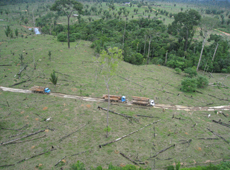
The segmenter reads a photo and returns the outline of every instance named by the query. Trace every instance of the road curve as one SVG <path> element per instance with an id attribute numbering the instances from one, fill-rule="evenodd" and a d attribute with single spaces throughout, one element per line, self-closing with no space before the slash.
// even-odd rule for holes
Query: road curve
<path id="1" fill-rule="evenodd" d="M 153 107 L 156 108 L 167 109 L 176 110 L 193 111 L 211 111 L 230 110 L 230 105 L 219 106 L 207 107 L 192 107 L 179 105 L 161 104 L 157 104 Z M 72 95 L 59 93 L 51 93 L 50 96 L 52 96 L 66 98 L 81 100 L 93 102 L 105 102 L 105 100 L 100 98 L 83 97 L 81 96 Z M 3 91 L 13 92 L 22 93 L 33 93 L 31 90 L 27 90 L 12 88 L 0 86 L 0 89 Z M 129 105 L 134 105 L 130 102 L 126 103 Z"/>

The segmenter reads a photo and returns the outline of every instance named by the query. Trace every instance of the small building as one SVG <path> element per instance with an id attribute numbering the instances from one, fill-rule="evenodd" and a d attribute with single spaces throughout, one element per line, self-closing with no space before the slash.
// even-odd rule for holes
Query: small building
<path id="1" fill-rule="evenodd" d="M 72 16 L 74 17 L 78 17 L 78 14 L 73 14 Z"/>

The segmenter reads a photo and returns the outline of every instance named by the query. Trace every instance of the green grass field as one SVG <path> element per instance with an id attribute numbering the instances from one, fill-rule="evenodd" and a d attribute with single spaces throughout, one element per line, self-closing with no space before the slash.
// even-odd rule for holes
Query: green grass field
<path id="1" fill-rule="evenodd" d="M 107 107 L 107 103 L 87 102 L 79 100 L 59 98 L 53 96 L 38 94 L 25 94 L 0 91 L 0 143 L 10 141 L 40 130 L 47 130 L 36 135 L 20 140 L 13 144 L 0 145 L 0 167 L 4 165 L 17 164 L 4 169 L 58 169 L 62 168 L 67 169 L 78 160 L 84 162 L 87 168 L 99 166 L 106 168 L 111 163 L 117 166 L 132 164 L 118 153 L 121 152 L 138 162 L 139 160 L 147 164 L 139 166 L 161 169 L 180 161 L 185 167 L 209 164 L 209 160 L 215 164 L 221 161 L 230 159 L 230 145 L 210 132 L 206 129 L 209 128 L 230 142 L 229 128 L 212 122 L 220 119 L 225 123 L 229 124 L 230 118 L 230 111 L 223 111 L 228 117 L 212 112 L 199 111 L 193 112 L 157 109 L 146 107 L 129 107 L 125 105 L 111 105 L 111 110 L 131 116 L 139 119 L 139 123 L 130 121 L 122 117 L 109 113 L 109 125 L 112 129 L 109 138 L 105 138 L 106 112 L 97 109 L 98 106 Z M 90 48 L 91 42 L 79 40 L 71 44 L 71 48 L 67 49 L 67 43 L 57 42 L 57 38 L 50 35 L 36 35 L 12 19 L 14 15 L 10 14 L 7 21 L 0 21 L 0 65 L 12 65 L 10 66 L 0 66 L 0 86 L 9 87 L 16 83 L 27 81 L 12 88 L 28 89 L 35 85 L 49 87 L 53 92 L 101 98 L 107 91 L 103 77 L 97 73 L 98 69 L 94 53 L 94 49 Z M 181 80 L 185 77 L 184 73 L 177 75 L 173 69 L 158 65 L 136 66 L 121 61 L 116 75 L 110 80 L 110 94 L 119 95 L 125 95 L 130 101 L 134 95 L 154 99 L 157 104 L 169 104 L 191 106 L 208 106 L 229 105 L 230 95 L 228 87 L 209 86 L 205 89 L 197 89 L 202 93 L 185 93 L 181 91 Z M 157 120 L 161 121 L 148 127 L 128 137 L 100 149 L 98 146 L 123 136 Z M 230 87 L 230 74 L 214 74 L 209 79 L 210 83 L 220 82 Z M 4 25 L 10 25 L 12 30 L 19 29 L 20 37 L 12 39 L 6 37 L 4 31 Z M 58 74 L 58 83 L 56 87 L 49 81 L 50 75 L 54 69 Z M 23 63 L 28 65 L 27 69 L 23 71 L 20 78 L 16 75 L 23 67 L 19 58 L 20 53 L 24 56 Z M 149 159 L 149 157 L 174 144 L 172 148 L 160 154 L 155 159 Z M 16 162 L 44 152 L 48 153 L 18 163 Z M 87 126 L 59 142 L 61 138 L 84 126 Z M 137 114 L 158 117 L 152 118 L 137 117 Z M 197 138 L 219 138 L 215 140 L 202 140 Z M 55 166 L 55 165 L 63 156 L 66 160 Z M 173 115 L 184 120 L 171 119 Z M 0 19 L 6 19 L 7 15 L 1 15 Z M 50 62 L 48 54 L 50 50 L 52 54 Z M 51 116 L 52 121 L 43 121 Z M 182 142 L 192 139 L 190 144 Z M 52 145 L 56 150 L 50 152 Z M 37 65 L 35 71 L 33 60 Z M 155 139 L 153 127 L 155 127 Z M 32 26 L 31 20 L 28 25 Z M 212 115 L 208 119 L 208 114 Z M 70 156 L 79 153 L 79 155 Z M 200 74 L 204 74 L 201 70 Z"/>

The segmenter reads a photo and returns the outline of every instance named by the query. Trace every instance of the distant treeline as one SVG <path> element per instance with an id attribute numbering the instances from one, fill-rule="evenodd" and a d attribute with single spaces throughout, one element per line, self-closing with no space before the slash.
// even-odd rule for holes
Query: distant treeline
<path id="1" fill-rule="evenodd" d="M 14 5 L 20 3 L 32 3 L 43 2 L 41 3 L 48 2 L 53 2 L 56 0 L 1 0 L 0 2 L 0 6 L 10 5 Z"/>
<path id="2" fill-rule="evenodd" d="M 94 21 L 91 17 L 90 21 L 82 18 L 80 14 L 78 17 L 78 22 L 70 26 L 70 41 L 75 41 L 80 39 L 94 42 L 91 47 L 94 48 L 96 53 L 100 53 L 104 48 L 105 50 L 109 47 L 116 47 L 123 49 L 124 61 L 137 65 L 144 64 L 154 64 L 165 65 L 174 68 L 179 68 L 182 70 L 189 67 L 197 66 L 202 46 L 202 42 L 192 38 L 191 34 L 187 44 L 183 36 L 185 36 L 181 30 L 181 34 L 176 33 L 174 29 L 176 27 L 168 27 L 164 25 L 162 21 L 155 19 L 141 18 L 133 20 L 124 21 L 124 20 L 109 18 L 113 16 L 107 18 L 105 13 L 103 19 L 96 20 Z M 205 46 L 202 59 L 200 65 L 200 69 L 206 70 L 210 72 L 230 72 L 230 59 L 228 42 L 218 35 L 211 35 L 208 40 L 210 45 Z M 42 33 L 51 34 L 57 37 L 58 41 L 67 42 L 67 26 L 65 25 L 58 24 L 54 21 L 53 26 L 50 22 L 52 17 L 56 18 L 59 16 L 48 13 L 47 15 L 37 19 L 35 24 L 41 28 Z M 218 48 L 213 61 L 213 58 L 217 44 L 218 42 Z M 184 49 L 186 44 L 186 50 Z"/>

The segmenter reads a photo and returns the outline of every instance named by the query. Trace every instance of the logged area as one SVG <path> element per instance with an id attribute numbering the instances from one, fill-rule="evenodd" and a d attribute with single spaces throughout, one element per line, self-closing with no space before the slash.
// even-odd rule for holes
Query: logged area
<path id="1" fill-rule="evenodd" d="M 77 34 L 69 49 L 66 41 L 58 41 L 57 28 L 61 27 L 57 23 L 67 24 L 67 17 L 60 13 L 56 24 L 34 25 L 51 11 L 54 1 L 21 3 L 17 4 L 5 4 L 0 2 L 0 12 L 4 11 L 0 16 L 0 41 L 0 161 L 0 169 L 68 169 L 79 160 L 85 164 L 86 169 L 95 168 L 100 166 L 104 169 L 108 168 L 110 164 L 121 167 L 132 164 L 142 168 L 165 169 L 169 166 L 174 166 L 180 161 L 181 168 L 210 165 L 230 160 L 230 76 L 228 70 L 228 35 L 221 35 L 228 30 L 226 23 L 226 28 L 210 31 L 208 37 L 216 32 L 218 41 L 213 40 L 206 44 L 208 49 L 204 49 L 204 57 L 198 70 L 187 66 L 198 62 L 203 40 L 196 31 L 194 39 L 202 41 L 194 45 L 194 51 L 167 51 L 163 46 L 156 48 L 155 44 L 162 45 L 158 36 L 165 36 L 160 33 L 156 33 L 156 39 L 143 36 L 140 42 L 130 40 L 135 34 L 131 31 L 123 36 L 123 29 L 117 32 L 121 38 L 119 43 L 115 42 L 115 36 L 109 40 L 105 36 L 93 37 L 95 27 L 88 27 L 102 17 L 103 11 L 111 11 L 113 7 L 105 2 L 82 2 L 84 11 L 82 18 L 70 17 L 70 25 L 72 30 L 84 31 L 86 27 L 90 30 L 87 34 L 82 32 L 81 36 L 87 35 L 86 39 Z M 150 1 L 138 8 L 139 1 L 132 6 L 125 7 L 131 14 L 127 16 L 121 12 L 119 19 L 119 23 L 135 19 L 139 22 L 143 12 L 143 25 L 149 19 L 152 23 L 156 22 L 166 26 L 173 23 L 174 19 L 170 14 L 174 14 L 190 8 L 185 4 L 164 2 L 158 2 L 154 6 Z M 218 42 L 216 65 L 211 61 L 213 54 L 209 53 L 209 48 L 215 51 Z M 123 7 L 124 3 L 114 3 L 114 10 L 119 12 L 119 8 Z M 102 12 L 97 14 L 92 7 L 101 5 Z M 27 28 L 35 28 L 39 27 L 42 34 L 37 34 Z M 90 25 L 84 27 L 78 23 L 80 19 Z M 111 21 L 105 12 L 105 17 L 101 23 Z M 13 32 L 13 36 L 6 36 L 8 28 Z M 169 39 L 176 41 L 177 36 L 169 35 Z M 189 4 L 193 8 L 201 13 L 199 7 Z M 154 13 L 146 12 L 149 5 Z M 144 32 L 142 28 L 137 28 L 140 35 Z M 224 11 L 226 20 L 228 16 L 228 11 Z M 142 62 L 132 64 L 133 60 Z M 227 52 L 221 56 L 221 50 Z M 199 45 L 199 52 L 194 52 Z M 63 30 L 66 35 L 67 31 L 63 26 Z M 46 22 L 54 22 L 52 18 Z M 191 59 L 191 54 L 197 57 Z M 107 37 L 108 32 L 103 30 Z M 175 56 L 180 54 L 184 57 Z M 167 14 L 161 11 L 166 10 Z M 137 56 L 133 58 L 128 56 Z M 222 61 L 221 57 L 225 57 Z"/>

